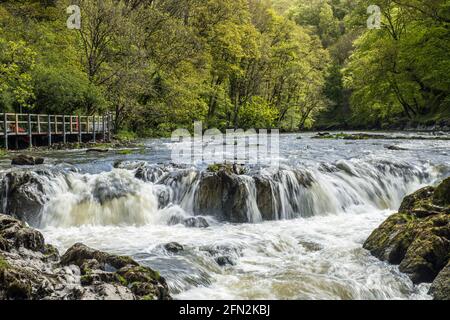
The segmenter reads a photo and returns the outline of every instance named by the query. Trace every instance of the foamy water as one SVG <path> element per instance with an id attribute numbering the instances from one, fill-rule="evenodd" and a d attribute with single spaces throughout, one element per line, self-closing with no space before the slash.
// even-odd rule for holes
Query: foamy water
<path id="1" fill-rule="evenodd" d="M 38 225 L 48 242 L 57 245 L 62 252 L 77 241 L 113 253 L 133 256 L 137 261 L 160 271 L 167 279 L 173 295 L 178 299 L 431 299 L 427 294 L 429 285 L 416 286 L 394 266 L 379 261 L 362 248 L 362 244 L 376 227 L 398 208 L 404 196 L 428 184 L 434 184 L 450 174 L 449 141 L 419 141 L 415 143 L 403 141 L 321 141 L 287 135 L 281 138 L 283 160 L 280 169 L 254 168 L 247 174 L 238 178 L 246 189 L 246 216 L 249 223 L 231 224 L 212 214 L 206 217 L 211 227 L 202 229 L 168 224 L 175 217 L 187 218 L 195 215 L 195 206 L 204 165 L 181 169 L 155 163 L 169 163 L 170 145 L 163 141 L 148 141 L 152 149 L 147 155 L 115 156 L 94 160 L 90 159 L 75 164 L 75 170 L 54 172 L 50 176 L 35 172 L 36 179 L 42 179 L 48 199 Z M 254 179 L 255 175 L 268 180 L 273 200 L 271 217 L 274 221 L 264 221 L 257 204 L 257 193 Z M 174 254 L 167 252 L 163 246 L 170 242 L 178 242 L 185 247 L 185 251 Z M 385 143 L 402 145 L 407 151 L 391 151 L 384 148 Z M 112 169 L 112 163 L 118 159 L 130 161 L 120 169 Z M 145 178 L 135 178 L 137 167 L 144 171 Z M 230 263 L 225 266 L 218 266 L 217 259 L 225 259 Z"/>

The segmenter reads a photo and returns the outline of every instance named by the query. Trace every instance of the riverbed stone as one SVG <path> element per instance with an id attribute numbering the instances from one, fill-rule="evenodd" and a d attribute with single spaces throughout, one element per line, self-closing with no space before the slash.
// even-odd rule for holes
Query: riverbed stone
<path id="1" fill-rule="evenodd" d="M 0 299 L 17 300 L 39 300 L 43 299 L 58 300 L 72 299 L 97 300 L 116 300 L 121 299 L 132 300 L 155 299 L 171 299 L 166 281 L 158 272 L 146 267 L 141 266 L 135 261 L 129 257 L 121 257 L 90 248 L 82 244 L 77 244 L 72 247 L 60 258 L 58 251 L 55 247 L 45 243 L 42 234 L 36 230 L 29 228 L 22 222 L 10 216 L 0 215 Z"/>
<path id="2" fill-rule="evenodd" d="M 61 265 L 76 265 L 81 268 L 85 262 L 91 260 L 95 260 L 101 265 L 101 269 L 104 270 L 113 268 L 117 270 L 124 267 L 128 265 L 133 265 L 137 266 L 139 264 L 129 257 L 123 256 L 118 256 L 110 254 L 97 250 L 91 248 L 81 243 L 77 243 L 67 250 L 65 254 L 61 258 Z"/>
<path id="3" fill-rule="evenodd" d="M 450 207 L 447 201 L 450 178 L 446 178 L 437 188 L 429 187 L 424 188 L 404 198 L 398 213 L 391 216 L 378 228 L 374 231 L 364 244 L 364 248 L 380 259 L 399 266 L 400 271 L 407 274 L 414 283 L 432 283 L 449 262 L 450 254 Z M 439 291 L 445 290 L 440 287 L 447 282 L 438 280 Z"/>
<path id="4" fill-rule="evenodd" d="M 32 225 L 37 225 L 38 223 L 45 204 L 48 200 L 48 196 L 45 192 L 45 178 L 52 175 L 48 170 L 41 170 L 34 172 L 26 170 L 18 170 L 6 173 L 2 178 L 0 184 L 1 193 L 0 194 L 0 199 L 3 203 L 5 213 L 13 216 Z"/>
<path id="5" fill-rule="evenodd" d="M 184 246 L 176 242 L 172 242 L 164 245 L 164 249 L 169 252 L 174 253 L 178 253 L 184 250 Z"/>
<path id="6" fill-rule="evenodd" d="M 40 165 L 44 163 L 44 158 L 31 156 L 29 155 L 22 154 L 14 157 L 11 162 L 12 165 L 21 166 L 29 166 Z"/>
<path id="7" fill-rule="evenodd" d="M 247 213 L 249 209 L 247 200 L 249 196 L 248 191 L 243 181 L 238 175 L 230 173 L 224 169 L 214 173 L 207 172 L 202 174 L 194 200 L 194 211 L 196 215 L 213 215 L 223 220 L 237 223 L 248 222 Z"/>

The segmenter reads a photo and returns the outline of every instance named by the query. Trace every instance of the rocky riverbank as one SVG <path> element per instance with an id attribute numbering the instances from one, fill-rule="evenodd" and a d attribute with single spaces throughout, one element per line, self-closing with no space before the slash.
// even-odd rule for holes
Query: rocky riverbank
<path id="1" fill-rule="evenodd" d="M 28 227 L 18 220 L 6 215 L 0 215 L 0 300 L 100 300 L 153 300 L 157 299 L 166 300 L 171 299 L 165 279 L 157 272 L 149 268 L 141 266 L 129 257 L 113 255 L 90 248 L 82 244 L 75 244 L 61 257 L 56 248 L 46 243 L 41 233 Z"/>
<path id="2" fill-rule="evenodd" d="M 371 235 L 364 244 L 364 248 L 370 251 L 373 255 L 382 260 L 399 266 L 400 271 L 408 275 L 414 283 L 432 283 L 430 293 L 438 300 L 450 300 L 450 178 L 446 178 L 437 188 L 426 187 L 405 198 L 398 212 L 390 217 L 377 229 Z"/>

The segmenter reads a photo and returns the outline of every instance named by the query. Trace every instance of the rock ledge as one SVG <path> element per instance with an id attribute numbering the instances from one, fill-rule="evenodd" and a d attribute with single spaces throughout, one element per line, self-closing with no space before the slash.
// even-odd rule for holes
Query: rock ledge
<path id="1" fill-rule="evenodd" d="M 23 223 L 12 217 L 0 214 L 0 300 L 136 300 L 167 300 L 171 299 L 165 279 L 157 272 L 149 268 L 141 266 L 130 257 L 118 256 L 92 249 L 82 244 L 74 244 L 61 258 L 57 249 L 50 245 L 46 244 L 41 233 L 28 227 Z"/>
<path id="2" fill-rule="evenodd" d="M 364 248 L 370 251 L 377 258 L 399 266 L 400 271 L 408 275 L 414 283 L 433 283 L 430 292 L 437 300 L 450 300 L 450 178 L 446 178 L 437 188 L 427 187 L 420 190 L 405 198 L 398 212 L 390 217 L 378 228 L 372 234 L 365 242 Z"/>

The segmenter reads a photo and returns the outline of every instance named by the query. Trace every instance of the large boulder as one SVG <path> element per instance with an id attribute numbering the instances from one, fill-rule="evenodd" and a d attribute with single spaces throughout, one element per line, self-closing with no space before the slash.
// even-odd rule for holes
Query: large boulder
<path id="1" fill-rule="evenodd" d="M 38 223 L 45 204 L 48 200 L 48 196 L 45 191 L 46 177 L 52 174 L 45 170 L 33 172 L 26 170 L 24 171 L 14 171 L 8 172 L 1 177 L 0 188 L 0 200 L 4 213 L 8 214 L 34 225 Z"/>
<path id="2" fill-rule="evenodd" d="M 82 244 L 77 244 L 71 247 L 61 258 L 56 248 L 45 243 L 42 234 L 26 226 L 21 222 L 10 216 L 0 215 L 0 300 L 8 299 L 13 300 L 67 299 L 74 300 L 138 300 L 171 299 L 166 281 L 156 271 L 140 265 L 129 257 L 113 255 L 90 248 Z"/>
<path id="3" fill-rule="evenodd" d="M 449 262 L 450 254 L 450 206 L 447 201 L 448 197 L 450 177 L 436 188 L 430 187 L 424 188 L 405 198 L 398 212 L 390 217 L 378 228 L 374 231 L 364 244 L 364 248 L 368 250 L 378 258 L 393 264 L 398 264 L 401 272 L 406 273 L 414 283 L 432 282 Z M 438 281 L 441 289 L 443 281 Z"/>
<path id="4" fill-rule="evenodd" d="M 431 287 L 430 292 L 435 298 L 437 300 L 443 300 L 450 301 L 450 261 L 445 268 L 441 270 L 441 271 L 434 281 Z"/>
<path id="5" fill-rule="evenodd" d="M 224 220 L 237 223 L 245 222 L 249 222 L 247 214 L 249 210 L 248 203 L 249 193 L 244 180 L 237 175 L 224 170 L 213 173 L 207 172 L 202 174 L 194 199 L 194 211 L 196 215 L 213 215 Z"/>

